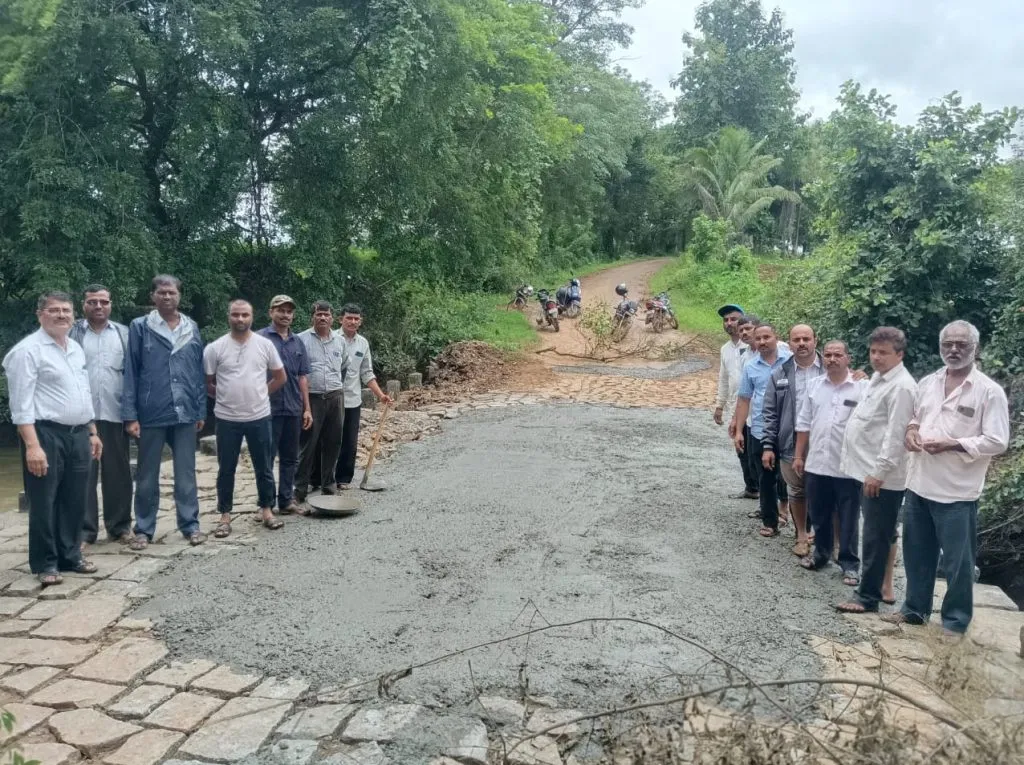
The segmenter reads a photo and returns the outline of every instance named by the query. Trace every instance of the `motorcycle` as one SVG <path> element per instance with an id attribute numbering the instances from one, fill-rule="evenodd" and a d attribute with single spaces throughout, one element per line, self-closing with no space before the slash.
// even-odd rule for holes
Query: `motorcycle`
<path id="1" fill-rule="evenodd" d="M 541 308 L 541 315 L 536 319 L 538 326 L 542 326 L 546 323 L 548 326 L 552 327 L 555 332 L 559 332 L 560 328 L 560 324 L 558 314 L 558 306 L 556 300 L 552 298 L 549 291 L 542 289 L 537 292 L 537 298 Z"/>
<path id="2" fill-rule="evenodd" d="M 661 333 L 667 325 L 677 330 L 679 326 L 678 321 L 671 306 L 669 297 L 667 293 L 663 292 L 647 300 L 645 304 L 646 311 L 645 324 L 649 324 L 655 333 Z"/>
<path id="3" fill-rule="evenodd" d="M 534 291 L 531 285 L 522 285 L 516 290 L 515 297 L 507 305 L 505 310 L 511 310 L 513 309 L 521 311 L 526 308 L 528 302 L 528 298 L 532 296 Z"/>
<path id="4" fill-rule="evenodd" d="M 563 315 L 567 318 L 574 318 L 578 317 L 581 311 L 581 306 L 582 296 L 579 279 L 573 278 L 567 286 L 559 287 L 556 293 L 556 300 L 558 304 L 558 309 L 559 315 Z"/>
<path id="5" fill-rule="evenodd" d="M 638 307 L 636 302 L 623 295 L 621 300 L 615 309 L 613 320 L 613 326 L 611 334 L 611 338 L 613 342 L 619 342 L 627 336 Z"/>

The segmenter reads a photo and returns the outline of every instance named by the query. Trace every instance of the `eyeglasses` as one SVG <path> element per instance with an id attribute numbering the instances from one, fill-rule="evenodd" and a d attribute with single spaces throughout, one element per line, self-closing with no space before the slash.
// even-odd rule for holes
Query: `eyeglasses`
<path id="1" fill-rule="evenodd" d="M 48 307 L 44 309 L 44 312 L 51 316 L 72 315 L 74 312 L 72 308 L 60 307 Z"/>
<path id="2" fill-rule="evenodd" d="M 950 350 L 957 349 L 964 350 L 973 347 L 973 343 L 969 341 L 940 341 L 940 348 L 944 350 Z"/>
<path id="3" fill-rule="evenodd" d="M 85 306 L 103 306 L 105 307 L 111 305 L 111 300 L 90 299 L 85 301 Z"/>

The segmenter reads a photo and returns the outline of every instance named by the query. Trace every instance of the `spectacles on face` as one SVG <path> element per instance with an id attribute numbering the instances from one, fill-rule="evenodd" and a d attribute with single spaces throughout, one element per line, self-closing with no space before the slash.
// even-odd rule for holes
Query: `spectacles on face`
<path id="1" fill-rule="evenodd" d="M 974 345 L 969 341 L 947 341 L 945 340 L 940 342 L 940 348 L 943 350 L 952 350 L 956 349 L 961 350 L 965 350 L 970 348 Z"/>
<path id="2" fill-rule="evenodd" d="M 56 306 L 51 306 L 43 309 L 45 313 L 51 316 L 59 316 L 66 315 L 71 316 L 74 312 L 72 308 Z"/>

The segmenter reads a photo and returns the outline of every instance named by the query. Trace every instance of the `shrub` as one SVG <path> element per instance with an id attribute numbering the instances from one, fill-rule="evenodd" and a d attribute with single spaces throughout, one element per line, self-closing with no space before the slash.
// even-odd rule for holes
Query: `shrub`
<path id="1" fill-rule="evenodd" d="M 712 220 L 702 213 L 692 221 L 693 234 L 686 252 L 693 258 L 695 263 L 702 264 L 714 260 L 724 260 L 725 258 L 730 229 L 728 221 L 722 219 Z"/>

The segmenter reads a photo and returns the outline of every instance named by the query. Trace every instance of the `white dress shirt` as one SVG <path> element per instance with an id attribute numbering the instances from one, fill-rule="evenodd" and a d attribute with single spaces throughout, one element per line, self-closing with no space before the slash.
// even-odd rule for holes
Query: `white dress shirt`
<path id="1" fill-rule="evenodd" d="M 750 356 L 750 350 L 747 344 L 738 340 L 731 340 L 722 345 L 720 352 L 720 366 L 716 404 L 716 408 L 721 408 L 725 411 L 731 411 L 735 405 L 743 363 Z"/>
<path id="2" fill-rule="evenodd" d="M 13 425 L 34 424 L 38 421 L 44 420 L 70 426 L 83 425 L 93 420 L 94 415 L 85 355 L 80 345 L 70 338 L 66 338 L 66 349 L 62 348 L 41 328 L 14 346 L 3 359 L 3 366 L 7 376 L 10 407 Z"/>
<path id="3" fill-rule="evenodd" d="M 840 468 L 842 449 L 846 427 L 852 413 L 858 404 L 868 381 L 855 381 L 849 371 L 846 379 L 835 385 L 826 374 L 811 380 L 808 385 L 806 395 L 797 416 L 796 432 L 809 432 L 809 444 L 804 471 L 818 475 L 842 478 L 849 477 Z"/>
<path id="4" fill-rule="evenodd" d="M 906 428 L 914 414 L 914 401 L 917 384 L 901 362 L 883 375 L 874 372 L 846 427 L 840 466 L 843 473 L 861 482 L 869 475 L 883 481 L 882 488 L 887 490 L 902 491 L 906 488 L 907 455 L 904 444 Z"/>
<path id="5" fill-rule="evenodd" d="M 794 360 L 794 380 L 796 396 L 796 411 L 798 412 L 807 392 L 808 382 L 822 375 L 820 371 L 822 364 L 820 357 L 815 354 L 812 364 L 804 368 Z"/>
<path id="6" fill-rule="evenodd" d="M 914 416 L 910 423 L 920 425 L 920 440 L 952 439 L 957 441 L 965 451 L 948 451 L 933 455 L 923 452 L 910 453 L 906 488 L 926 499 L 942 503 L 977 500 L 981 495 L 988 467 L 992 458 L 1006 451 L 1009 441 L 1009 415 L 1006 395 L 1001 387 L 975 367 L 963 382 L 947 396 L 945 395 L 946 369 L 942 369 L 922 379 L 917 387 Z"/>
<path id="7" fill-rule="evenodd" d="M 124 377 L 124 348 L 120 334 L 113 324 L 108 323 L 100 333 L 96 332 L 87 324 L 81 344 L 85 354 L 95 419 L 110 422 L 121 422 L 121 405 Z"/>
<path id="8" fill-rule="evenodd" d="M 347 364 L 344 385 L 344 408 L 353 408 L 362 405 L 362 392 L 361 388 L 375 378 L 372 366 L 372 360 L 369 343 L 363 336 L 357 333 L 350 341 L 340 329 L 337 333 L 345 344 L 347 355 Z"/>

